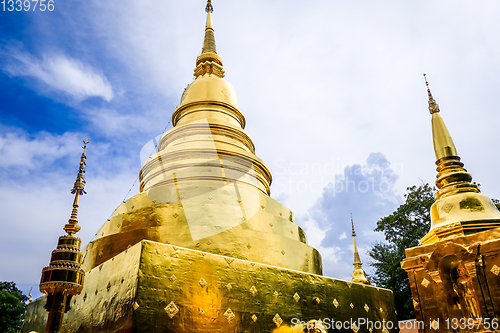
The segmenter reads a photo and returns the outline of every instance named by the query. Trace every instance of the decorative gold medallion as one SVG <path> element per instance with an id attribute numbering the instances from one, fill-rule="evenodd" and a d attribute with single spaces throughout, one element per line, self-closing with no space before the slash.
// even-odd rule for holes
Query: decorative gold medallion
<path id="1" fill-rule="evenodd" d="M 250 288 L 250 292 L 251 292 L 253 296 L 255 296 L 257 292 L 257 290 L 255 286 L 253 286 Z"/>
<path id="2" fill-rule="evenodd" d="M 133 307 L 134 310 L 136 310 L 140 307 L 138 303 L 136 302 L 134 302 Z"/>
<path id="3" fill-rule="evenodd" d="M 364 306 L 365 311 L 368 312 L 369 311 L 369 307 L 366 303 Z"/>
<path id="4" fill-rule="evenodd" d="M 173 301 L 171 301 L 164 309 L 164 310 L 168 315 L 171 319 L 172 318 L 179 312 L 179 309 Z"/>
<path id="5" fill-rule="evenodd" d="M 316 296 L 315 301 L 319 304 L 320 303 L 320 299 L 317 297 Z"/>
<path id="6" fill-rule="evenodd" d="M 353 303 L 350 303 L 350 307 L 353 309 L 354 306 Z"/>
<path id="7" fill-rule="evenodd" d="M 202 317 L 205 313 L 204 310 L 200 308 L 199 309 L 199 313 Z"/>
<path id="8" fill-rule="evenodd" d="M 226 286 L 226 287 L 228 290 L 229 292 L 232 288 L 232 287 L 231 283 L 228 283 Z"/>
<path id="9" fill-rule="evenodd" d="M 353 323 L 351 327 L 351 329 L 355 332 L 353 333 L 357 333 L 359 330 L 359 329 L 355 323 Z"/>
<path id="10" fill-rule="evenodd" d="M 234 260 L 234 259 L 229 257 L 224 257 L 226 261 L 228 264 L 229 266 Z"/>
<path id="11" fill-rule="evenodd" d="M 251 318 L 252 318 L 253 322 L 256 322 L 258 318 L 257 317 L 254 313 Z"/>
<path id="12" fill-rule="evenodd" d="M 273 227 L 273 223 L 271 222 L 268 224 L 272 227 Z"/>
<path id="13" fill-rule="evenodd" d="M 201 278 L 199 281 L 200 286 L 203 288 L 207 285 L 207 283 L 204 278 Z"/>
<path id="14" fill-rule="evenodd" d="M 335 307 L 336 309 L 339 305 L 339 302 L 335 299 L 333 300 L 333 304 Z"/>
<path id="15" fill-rule="evenodd" d="M 278 328 L 282 325 L 283 321 L 281 317 L 280 317 L 278 313 L 274 316 L 273 321 L 276 325 Z"/>
<path id="16" fill-rule="evenodd" d="M 500 273 L 500 267 L 496 266 L 498 265 L 493 265 L 493 266 L 490 271 L 494 274 L 498 276 Z"/>
<path id="17" fill-rule="evenodd" d="M 179 215 L 176 213 L 174 213 L 173 216 L 175 218 L 177 218 Z"/>
<path id="18" fill-rule="evenodd" d="M 273 294 L 274 297 L 277 298 L 279 297 L 279 294 L 276 290 Z"/>
<path id="19" fill-rule="evenodd" d="M 433 320 L 430 326 L 432 329 L 437 330 L 439 329 L 439 322 L 435 320 Z"/>
<path id="20" fill-rule="evenodd" d="M 230 322 L 234 320 L 235 316 L 235 315 L 231 309 L 229 307 L 224 314 L 224 316 L 228 322 Z"/>
<path id="21" fill-rule="evenodd" d="M 300 297 L 296 292 L 293 296 L 294 299 L 297 303 L 300 299 Z"/>
<path id="22" fill-rule="evenodd" d="M 430 283 L 430 281 L 425 278 L 424 278 L 421 283 L 426 289 Z"/>
<path id="23" fill-rule="evenodd" d="M 281 252 L 282 255 L 285 255 L 285 251 L 283 249 Z"/>
<path id="24" fill-rule="evenodd" d="M 372 333 L 373 331 L 373 329 L 371 328 L 369 328 L 369 332 Z"/>
<path id="25" fill-rule="evenodd" d="M 174 273 L 169 279 L 172 283 L 176 281 L 177 279 L 176 275 Z"/>
<path id="26" fill-rule="evenodd" d="M 382 314 L 384 312 L 383 308 L 380 308 L 379 310 Z"/>

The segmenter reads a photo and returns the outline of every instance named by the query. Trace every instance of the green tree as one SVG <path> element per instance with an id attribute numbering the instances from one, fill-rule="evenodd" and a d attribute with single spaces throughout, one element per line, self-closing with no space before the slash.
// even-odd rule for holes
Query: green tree
<path id="1" fill-rule="evenodd" d="M 0 332 L 11 333 L 15 333 L 19 331 L 22 325 L 26 308 L 26 302 L 28 299 L 16 286 L 14 282 L 0 282 Z"/>
<path id="2" fill-rule="evenodd" d="M 401 320 L 415 318 L 410 286 L 407 274 L 401 267 L 400 263 L 405 257 L 405 249 L 420 245 L 419 240 L 430 230 L 430 209 L 435 200 L 435 193 L 436 189 L 428 184 L 424 184 L 419 186 L 408 187 L 405 196 L 405 202 L 397 208 L 395 212 L 388 216 L 378 221 L 375 231 L 383 232 L 385 236 L 385 242 L 376 243 L 369 252 L 371 259 L 370 265 L 374 267 L 374 273 L 370 278 L 375 284 L 392 290 L 394 294 L 395 303 L 398 313 L 398 319 Z"/>

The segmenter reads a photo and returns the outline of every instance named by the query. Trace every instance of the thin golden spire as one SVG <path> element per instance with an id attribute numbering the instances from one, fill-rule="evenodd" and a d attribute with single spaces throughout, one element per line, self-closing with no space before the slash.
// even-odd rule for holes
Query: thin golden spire
<path id="1" fill-rule="evenodd" d="M 352 233 L 352 235 L 354 243 L 354 264 L 358 263 L 361 264 L 362 264 L 360 259 L 356 243 L 356 238 L 355 240 L 356 235 L 353 221 L 352 212 L 351 215 Z"/>
<path id="2" fill-rule="evenodd" d="M 354 227 L 353 217 L 351 212 L 352 238 L 353 236 L 354 248 L 354 268 L 352 276 L 352 281 L 355 282 L 370 285 L 370 283 L 363 269 L 362 268 L 362 262 L 361 262 L 356 243 L 356 238 L 355 240 L 356 235 Z"/>
<path id="3" fill-rule="evenodd" d="M 429 109 L 430 113 L 432 114 L 440 112 L 440 111 L 439 107 L 437 103 L 434 99 L 430 90 L 428 82 L 426 76 L 425 72 L 423 75 L 426 83 L 428 95 L 428 99 Z"/>
<path id="4" fill-rule="evenodd" d="M 194 74 L 197 78 L 206 74 L 215 75 L 221 78 L 224 77 L 224 72 L 222 60 L 217 54 L 216 47 L 215 36 L 211 16 L 213 12 L 213 7 L 211 1 L 212 0 L 208 0 L 205 9 L 207 16 L 204 41 L 202 50 L 201 55 L 197 57 L 196 63 L 196 67 L 194 71 Z"/>
<path id="5" fill-rule="evenodd" d="M 70 236 L 76 233 L 82 228 L 77 225 L 78 221 L 77 216 L 79 204 L 79 196 L 85 194 L 84 188 L 85 182 L 84 177 L 86 161 L 86 151 L 88 142 L 86 137 L 83 143 L 84 143 L 83 150 L 80 163 L 79 170 L 74 186 L 71 191 L 72 194 L 75 194 L 71 216 L 68 222 L 63 228 Z"/>

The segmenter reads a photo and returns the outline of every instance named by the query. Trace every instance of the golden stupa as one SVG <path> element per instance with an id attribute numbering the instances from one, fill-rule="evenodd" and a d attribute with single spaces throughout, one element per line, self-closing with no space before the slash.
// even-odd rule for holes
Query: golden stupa
<path id="1" fill-rule="evenodd" d="M 342 321 L 342 331 L 381 332 L 395 332 L 397 326 L 392 291 L 354 282 L 322 277 L 322 262 L 319 252 L 307 244 L 305 232 L 296 224 L 293 212 L 269 196 L 272 177 L 268 166 L 255 155 L 255 147 L 248 133 L 244 132 L 245 118 L 239 109 L 234 89 L 224 79 L 223 61 L 217 54 L 211 17 L 213 5 L 208 1 L 204 44 L 201 55 L 196 60 L 195 79 L 183 92 L 181 102 L 172 115 L 173 128 L 162 135 L 157 152 L 143 164 L 140 172 L 141 192 L 120 205 L 99 230 L 96 239 L 83 248 L 85 280 L 81 294 L 72 298 L 69 310 L 64 317 L 63 332 L 270 332 L 304 331 L 299 322 L 316 322 L 319 330 L 333 331 L 332 321 Z M 41 297 L 29 305 L 23 332 L 42 331 L 46 320 L 45 297 Z M 358 321 L 359 317 L 372 322 L 372 326 L 362 326 Z"/>
<path id="2" fill-rule="evenodd" d="M 408 272 L 417 323 L 419 323 L 419 332 L 498 332 L 500 328 L 499 320 L 500 316 L 500 213 L 488 197 L 480 193 L 478 186 L 471 182 L 472 177 L 464 168 L 450 135 L 439 112 L 439 108 L 431 93 L 426 79 L 429 103 L 429 110 L 432 116 L 432 131 L 438 173 L 436 183 L 438 190 L 435 203 L 431 206 L 431 229 L 421 240 L 422 245 L 406 249 L 406 257 L 400 265 Z"/>

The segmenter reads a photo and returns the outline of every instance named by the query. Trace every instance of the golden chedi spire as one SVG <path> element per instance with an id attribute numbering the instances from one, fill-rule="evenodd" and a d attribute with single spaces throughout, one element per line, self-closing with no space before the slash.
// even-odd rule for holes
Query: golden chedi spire
<path id="1" fill-rule="evenodd" d="M 437 173 L 436 185 L 438 189 L 436 196 L 436 200 L 431 209 L 431 231 L 421 239 L 422 244 L 427 244 L 457 235 L 468 234 L 500 226 L 500 213 L 488 197 L 480 193 L 479 187 L 472 182 L 472 177 L 463 166 L 453 141 L 441 116 L 439 107 L 430 90 L 428 82 L 424 73 L 428 96 L 429 109 L 431 116 L 434 149 L 436 157 Z"/>
<path id="2" fill-rule="evenodd" d="M 256 262 L 318 274 L 322 272 L 320 254 L 306 243 L 305 233 L 295 222 L 293 214 L 289 209 L 270 197 L 271 172 L 267 165 L 256 155 L 255 146 L 249 134 L 244 130 L 246 123 L 243 113 L 239 110 L 236 94 L 231 84 L 223 79 L 222 59 L 217 55 L 212 20 L 212 4 L 209 0 L 206 7 L 205 37 L 201 55 L 196 59 L 195 79 L 184 90 L 180 103 L 171 116 L 173 128 L 163 133 L 158 143 L 158 151 L 146 160 L 140 169 L 140 193 L 120 205 L 97 233 L 97 237 L 88 247 L 84 269 L 91 269 L 132 245 L 145 239 L 149 240 Z"/>
<path id="3" fill-rule="evenodd" d="M 206 74 L 213 75 L 223 78 L 224 76 L 224 72 L 222 60 L 217 54 L 216 48 L 215 37 L 211 16 L 213 12 L 213 7 L 210 0 L 208 0 L 206 7 L 207 16 L 205 32 L 204 42 L 201 55 L 197 57 L 196 63 L 196 67 L 194 71 L 194 76 L 197 77 L 202 76 Z"/>
<path id="4" fill-rule="evenodd" d="M 353 219 L 351 213 L 352 234 L 354 245 L 354 268 L 352 276 L 352 282 L 360 283 L 363 284 L 370 285 L 370 283 L 362 267 L 362 262 L 361 262 L 356 243 L 356 238 L 355 240 L 356 235 L 354 227 Z"/>
<path id="5" fill-rule="evenodd" d="M 84 177 L 85 170 L 86 152 L 88 141 L 85 139 L 78 175 L 71 193 L 75 195 L 71 216 L 64 228 L 68 235 L 59 237 L 57 248 L 52 252 L 50 264 L 42 270 L 42 275 L 40 285 L 40 291 L 47 295 L 46 303 L 44 307 L 48 313 L 48 317 L 45 332 L 60 332 L 62 325 L 64 315 L 70 308 L 70 302 L 72 297 L 79 294 L 82 290 L 83 286 L 83 279 L 85 274 L 81 267 L 83 256 L 80 250 L 81 240 L 73 235 L 81 229 L 78 225 L 77 215 L 79 203 L 79 196 L 85 194 L 84 187 L 85 182 Z"/>

